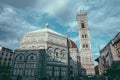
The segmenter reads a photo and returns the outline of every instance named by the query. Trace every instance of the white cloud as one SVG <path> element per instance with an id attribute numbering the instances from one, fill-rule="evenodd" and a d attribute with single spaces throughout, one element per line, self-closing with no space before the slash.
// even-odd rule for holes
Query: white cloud
<path id="1" fill-rule="evenodd" d="M 68 30 L 68 32 L 78 32 L 78 27 L 77 29 L 78 25 L 77 27 L 77 21 L 72 21 L 74 22 L 71 22 L 65 25 L 68 27 L 69 27 Z"/>
<path id="2" fill-rule="evenodd" d="M 35 6 L 35 9 L 36 7 L 39 11 L 39 9 L 46 13 L 51 14 L 49 15 L 54 15 L 58 12 L 65 8 L 65 7 L 68 2 L 68 0 L 53 0 L 47 1 L 49 0 L 43 0 L 45 1 L 38 0 Z"/>

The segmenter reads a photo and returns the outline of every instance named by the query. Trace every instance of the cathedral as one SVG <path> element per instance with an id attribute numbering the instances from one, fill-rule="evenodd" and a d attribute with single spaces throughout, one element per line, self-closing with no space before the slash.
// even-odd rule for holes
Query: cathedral
<path id="1" fill-rule="evenodd" d="M 73 78 L 77 77 L 81 75 L 93 75 L 95 74 L 94 69 L 94 64 L 92 56 L 92 49 L 90 40 L 89 27 L 88 29 L 87 13 L 78 13 L 76 17 L 77 19 L 79 36 L 80 48 L 80 57 L 78 53 L 79 51 L 75 43 L 67 36 L 61 34 L 51 29 L 50 29 L 48 24 L 46 24 L 44 28 L 38 30 L 25 33 L 22 38 L 20 42 L 19 47 L 15 50 L 15 54 L 11 70 L 11 76 L 12 80 L 67 80 L 65 79 L 69 80 Z"/>
<path id="2" fill-rule="evenodd" d="M 25 33 L 22 38 L 20 42 L 19 47 L 15 50 L 15 54 L 12 68 L 11 73 L 12 79 L 15 80 L 51 80 L 60 80 L 69 79 L 70 77 L 74 77 L 78 75 L 79 71 L 78 66 L 80 62 L 80 60 L 78 54 L 78 49 L 75 43 L 66 36 L 63 35 L 51 29 L 49 29 L 49 25 L 47 24 L 46 23 L 45 28 L 30 32 Z"/>

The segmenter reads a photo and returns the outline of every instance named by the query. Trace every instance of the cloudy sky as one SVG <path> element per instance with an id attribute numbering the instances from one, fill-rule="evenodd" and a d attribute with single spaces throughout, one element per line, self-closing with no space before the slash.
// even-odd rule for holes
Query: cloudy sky
<path id="1" fill-rule="evenodd" d="M 86 11 L 88 14 L 88 20 L 91 38 L 92 48 L 94 49 L 92 49 L 94 57 L 95 59 L 99 54 L 99 50 L 98 46 L 99 44 L 101 48 L 105 46 L 119 31 L 120 33 L 120 0 L 0 0 L 0 43 L 1 45 L 12 49 L 16 49 L 18 46 L 21 38 L 25 32 L 36 30 L 42 28 L 44 28 L 45 23 L 48 22 L 49 24 L 49 28 L 50 28 L 64 35 L 68 35 L 69 34 L 71 39 L 76 42 L 79 48 L 78 37 L 78 30 L 76 22 L 76 13 L 81 11 L 82 10 Z"/>

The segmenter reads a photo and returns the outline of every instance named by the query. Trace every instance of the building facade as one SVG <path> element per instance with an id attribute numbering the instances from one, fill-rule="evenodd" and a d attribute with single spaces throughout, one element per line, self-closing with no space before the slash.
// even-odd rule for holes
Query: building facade
<path id="1" fill-rule="evenodd" d="M 43 29 L 42 29 L 35 31 L 29 32 L 25 34 L 20 42 L 20 46 L 15 51 L 16 55 L 15 56 L 15 60 L 14 60 L 12 73 L 13 79 L 30 80 L 39 80 L 39 77 L 41 80 L 44 76 L 44 80 L 46 77 L 48 80 L 52 79 L 55 80 L 59 80 L 67 79 L 69 78 L 69 74 L 68 67 L 70 66 L 69 63 L 68 56 L 69 58 L 69 50 L 67 50 L 71 48 L 68 48 L 68 39 L 67 37 L 52 30 L 48 28 L 48 25 L 45 25 L 47 26 Z M 44 54 L 43 56 L 39 56 L 41 53 L 39 51 L 41 51 L 44 50 L 42 53 Z M 20 60 L 22 61 L 19 61 Z M 21 66 L 18 66 L 19 65 Z M 41 74 L 42 73 L 44 74 Z"/>
<path id="2" fill-rule="evenodd" d="M 14 54 L 13 50 L 10 49 L 5 47 L 0 46 L 0 80 L 7 79 L 11 77 L 9 76 L 12 64 Z"/>
<path id="3" fill-rule="evenodd" d="M 11 49 L 0 46 L 0 65 L 3 66 L 3 65 L 6 66 L 11 66 L 12 62 L 12 61 L 14 54 L 13 50 L 11 50 Z"/>
<path id="4" fill-rule="evenodd" d="M 80 57 L 81 61 L 82 75 L 94 75 L 95 73 L 94 68 L 94 64 L 93 60 L 92 51 L 90 39 L 89 29 L 88 26 L 87 13 L 81 12 L 83 13 L 78 13 L 76 17 L 77 18 L 78 28 L 79 35 L 80 49 Z"/>
<path id="5" fill-rule="evenodd" d="M 112 79 L 111 75 L 112 76 L 114 76 L 114 78 L 118 78 L 116 77 L 120 76 L 119 74 L 120 72 L 120 58 L 119 54 L 120 54 L 119 52 L 120 48 L 120 31 L 103 49 L 100 50 L 100 57 L 98 58 L 99 62 L 98 60 L 98 65 L 99 75 L 104 76 L 102 75 L 106 75 L 108 76 Z"/>
<path id="6" fill-rule="evenodd" d="M 45 59 L 45 50 L 43 49 L 38 49 L 36 50 L 17 50 L 15 51 L 17 55 L 15 55 L 15 56 L 12 69 L 11 68 L 12 73 L 11 71 L 12 75 L 11 73 L 12 76 L 12 80 L 40 80 L 38 79 L 43 80 L 45 79 L 45 68 L 46 70 L 45 64 L 46 66 Z"/>

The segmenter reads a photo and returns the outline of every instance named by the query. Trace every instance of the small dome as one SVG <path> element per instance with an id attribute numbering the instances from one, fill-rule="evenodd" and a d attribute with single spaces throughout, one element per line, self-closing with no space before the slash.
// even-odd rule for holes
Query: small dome
<path id="1" fill-rule="evenodd" d="M 69 48 L 76 48 L 78 53 L 78 49 L 75 43 L 71 40 L 67 41 L 69 42 L 69 46 L 68 44 Z"/>
<path id="2" fill-rule="evenodd" d="M 69 47 L 72 48 L 77 48 L 78 49 L 75 43 L 71 40 L 69 40 Z"/>

